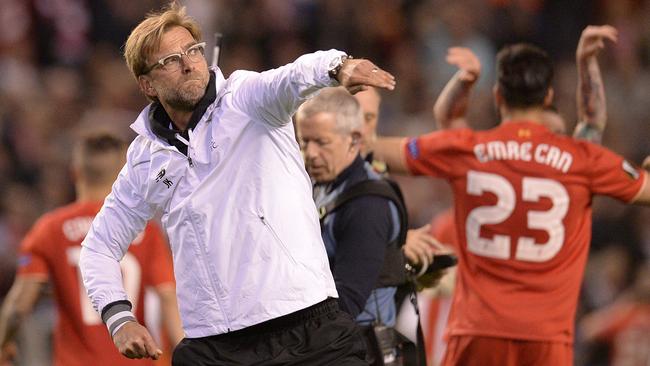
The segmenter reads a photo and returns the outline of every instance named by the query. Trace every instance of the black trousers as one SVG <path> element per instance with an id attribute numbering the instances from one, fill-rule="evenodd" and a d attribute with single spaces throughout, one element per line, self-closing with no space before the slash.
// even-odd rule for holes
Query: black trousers
<path id="1" fill-rule="evenodd" d="M 366 347 L 364 339 L 351 316 L 340 310 L 336 299 L 328 299 L 308 308 L 237 331 L 208 337 L 183 339 L 175 349 L 172 358 L 172 366 L 263 365 L 267 366 L 284 365 L 335 365 L 345 366 L 368 365 L 365 359 Z"/>

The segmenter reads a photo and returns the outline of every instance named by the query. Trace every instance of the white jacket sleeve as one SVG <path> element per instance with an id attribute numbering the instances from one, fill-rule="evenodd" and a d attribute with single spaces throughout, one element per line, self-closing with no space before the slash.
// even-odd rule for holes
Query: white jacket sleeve
<path id="1" fill-rule="evenodd" d="M 328 71 L 333 60 L 345 55 L 343 51 L 329 50 L 303 55 L 293 62 L 281 67 L 259 73 L 247 71 L 235 71 L 231 77 L 233 84 L 229 86 L 233 92 L 233 102 L 239 108 L 275 126 L 281 126 L 290 122 L 293 115 L 299 106 L 307 99 L 311 97 L 322 88 L 339 84 L 329 77 Z"/>
<path id="2" fill-rule="evenodd" d="M 95 218 L 89 231 L 82 244 L 79 265 L 84 285 L 94 307 L 100 314 L 105 306 L 113 302 L 127 299 L 123 284 L 120 266 L 119 262 L 127 251 L 130 244 L 134 239 L 144 228 L 147 221 L 154 215 L 154 208 L 144 201 L 145 179 L 147 162 L 132 163 L 132 149 L 137 140 L 129 148 L 127 163 L 123 168 L 113 186 L 110 194 L 105 200 L 103 207 Z"/>

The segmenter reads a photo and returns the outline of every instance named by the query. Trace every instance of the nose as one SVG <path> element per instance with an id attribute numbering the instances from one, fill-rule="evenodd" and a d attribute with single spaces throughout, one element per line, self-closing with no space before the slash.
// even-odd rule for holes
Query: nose
<path id="1" fill-rule="evenodd" d="M 194 68 L 193 62 L 188 59 L 190 58 L 186 55 L 184 54 L 182 55 L 181 56 L 181 67 L 184 73 L 186 73 L 191 72 Z"/>
<path id="2" fill-rule="evenodd" d="M 312 159 L 318 155 L 318 148 L 316 144 L 312 142 L 306 142 L 304 145 L 304 154 L 307 160 L 308 160 Z"/>

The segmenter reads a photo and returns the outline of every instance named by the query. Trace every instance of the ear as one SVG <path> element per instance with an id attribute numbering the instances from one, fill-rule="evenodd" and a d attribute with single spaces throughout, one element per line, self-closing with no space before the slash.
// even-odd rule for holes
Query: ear
<path id="1" fill-rule="evenodd" d="M 549 88 L 543 102 L 544 107 L 547 107 L 551 105 L 553 101 L 554 95 L 554 89 L 551 87 L 549 87 Z"/>
<path id="2" fill-rule="evenodd" d="M 83 178 L 80 170 L 76 163 L 72 163 L 74 164 L 69 168 L 69 173 L 73 183 L 75 184 L 80 183 L 80 182 Z"/>
<path id="3" fill-rule="evenodd" d="M 153 99 L 157 97 L 157 93 L 155 89 L 154 89 L 152 85 L 152 81 L 148 76 L 144 75 L 140 75 L 138 78 L 138 84 L 140 88 L 141 91 L 147 96 Z"/>
<path id="4" fill-rule="evenodd" d="M 353 131 L 351 134 L 351 148 L 359 145 L 361 141 L 361 136 L 362 138 L 361 132 L 357 131 Z"/>
<path id="5" fill-rule="evenodd" d="M 499 109 L 503 104 L 504 100 L 499 87 L 498 84 L 495 84 L 492 89 L 493 96 L 497 109 Z"/>

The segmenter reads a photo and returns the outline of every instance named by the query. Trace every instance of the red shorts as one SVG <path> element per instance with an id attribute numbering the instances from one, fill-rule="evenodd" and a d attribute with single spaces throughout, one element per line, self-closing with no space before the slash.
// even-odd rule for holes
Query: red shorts
<path id="1" fill-rule="evenodd" d="M 449 366 L 461 365 L 466 366 L 488 366 L 492 365 L 505 366 L 543 366 L 547 365 L 558 366 L 573 366 L 573 350 L 572 345 L 564 343 L 540 341 L 530 341 L 501 338 L 476 336 L 450 336 L 442 366 Z"/>

